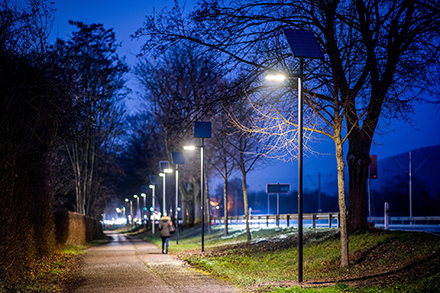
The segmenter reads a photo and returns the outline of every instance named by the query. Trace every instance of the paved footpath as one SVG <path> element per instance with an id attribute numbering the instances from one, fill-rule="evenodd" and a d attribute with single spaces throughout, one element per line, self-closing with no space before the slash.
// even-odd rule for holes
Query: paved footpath
<path id="1" fill-rule="evenodd" d="M 87 254 L 84 257 L 84 265 L 82 272 L 84 279 L 83 285 L 74 292 L 78 293 L 95 292 L 100 293 L 121 292 L 125 293 L 152 292 L 156 293 L 177 292 L 241 292 L 238 288 L 228 282 L 214 278 L 206 274 L 199 272 L 172 255 L 162 254 L 161 250 L 151 243 L 143 241 L 137 238 L 130 238 L 121 234 L 106 234 L 112 237 L 112 241 L 106 244 L 91 248 L 86 250 Z"/>

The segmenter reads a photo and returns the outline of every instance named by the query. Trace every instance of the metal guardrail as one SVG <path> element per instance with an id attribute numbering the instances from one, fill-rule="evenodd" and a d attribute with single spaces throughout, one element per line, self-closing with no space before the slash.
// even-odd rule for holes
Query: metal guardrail
<path id="1" fill-rule="evenodd" d="M 411 224 L 424 225 L 440 225 L 440 216 L 421 216 L 419 217 L 389 217 L 389 224 L 394 225 L 407 225 Z M 291 220 L 298 220 L 298 214 L 280 214 L 280 218 L 278 220 L 276 215 L 251 215 L 250 220 L 251 224 L 258 224 L 260 225 L 265 223 L 267 226 L 274 221 L 279 224 L 279 221 L 285 220 L 288 228 Z M 316 228 L 318 219 L 319 221 L 326 220 L 328 227 L 332 228 L 332 219 L 337 221 L 336 227 L 340 228 L 340 215 L 338 211 L 333 213 L 311 213 L 303 214 L 303 220 L 312 220 L 312 228 Z M 243 216 L 228 216 L 228 224 L 242 224 L 245 220 L 244 214 Z M 211 217 L 211 220 L 214 225 L 224 224 L 224 217 Z M 376 217 L 371 217 L 371 221 L 377 224 L 384 224 L 384 217 Z"/>
<path id="2" fill-rule="evenodd" d="M 269 221 L 275 221 L 278 225 L 280 220 L 285 220 L 288 228 L 290 225 L 290 220 L 298 220 L 298 214 L 280 214 L 278 219 L 277 215 L 251 215 L 249 220 L 252 223 L 260 224 L 265 222 L 267 227 L 269 225 Z M 312 227 L 315 228 L 318 220 L 326 220 L 329 228 L 333 227 L 332 226 L 332 219 L 337 221 L 336 225 L 339 229 L 340 225 L 340 215 L 338 211 L 333 213 L 309 213 L 303 214 L 303 220 L 312 220 Z M 228 224 L 237 224 L 241 223 L 245 221 L 245 216 L 228 216 Z M 215 225 L 224 224 L 224 217 L 211 217 L 211 222 Z"/>
<path id="3" fill-rule="evenodd" d="M 418 217 L 389 217 L 389 224 L 396 225 L 416 224 L 423 225 L 440 225 L 440 216 L 422 216 Z M 371 217 L 371 221 L 378 224 L 383 224 L 384 222 L 384 217 L 379 217 L 375 216 L 377 217 Z"/>

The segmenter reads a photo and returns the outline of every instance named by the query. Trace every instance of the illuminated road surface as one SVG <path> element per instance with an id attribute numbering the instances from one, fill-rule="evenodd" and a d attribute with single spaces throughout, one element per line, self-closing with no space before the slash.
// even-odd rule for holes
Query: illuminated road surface
<path id="1" fill-rule="evenodd" d="M 162 293 L 169 292 L 241 292 L 234 285 L 199 272 L 186 265 L 174 256 L 164 254 L 154 245 L 136 238 L 131 238 L 116 233 L 107 235 L 114 239 L 110 243 L 85 250 L 87 253 L 84 257 L 84 267 L 82 271 L 84 282 L 75 292 L 79 293 L 90 292 L 100 292 L 104 293 L 115 292 L 158 292 Z"/>

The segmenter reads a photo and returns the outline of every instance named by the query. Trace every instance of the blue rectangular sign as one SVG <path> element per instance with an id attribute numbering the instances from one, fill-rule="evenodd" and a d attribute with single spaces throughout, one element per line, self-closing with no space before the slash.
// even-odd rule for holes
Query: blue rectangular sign
<path id="1" fill-rule="evenodd" d="M 290 184 L 267 184 L 266 189 L 266 193 L 289 193 L 290 191 Z"/>

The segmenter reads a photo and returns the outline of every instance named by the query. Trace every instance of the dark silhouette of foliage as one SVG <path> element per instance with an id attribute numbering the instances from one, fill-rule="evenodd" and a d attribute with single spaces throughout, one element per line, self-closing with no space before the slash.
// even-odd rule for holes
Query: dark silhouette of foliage
<path id="1" fill-rule="evenodd" d="M 47 64 L 35 62 L 30 56 L 22 57 L 0 50 L 0 165 L 0 197 L 2 201 L 0 208 L 0 279 L 13 283 L 26 277 L 26 270 L 30 270 L 37 259 L 48 258 L 55 249 L 53 214 L 53 206 L 49 188 L 49 177 L 46 158 L 47 153 L 53 146 L 63 108 L 63 101 L 57 99 L 56 94 L 53 90 L 53 76 L 48 76 L 46 69 Z"/>

